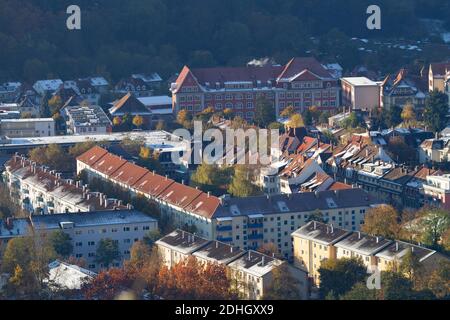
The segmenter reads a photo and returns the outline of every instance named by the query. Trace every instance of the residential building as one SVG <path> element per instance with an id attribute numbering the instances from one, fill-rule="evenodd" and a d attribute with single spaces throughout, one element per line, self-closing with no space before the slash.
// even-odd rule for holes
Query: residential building
<path id="1" fill-rule="evenodd" d="M 18 111 L 10 111 L 0 110 L 0 121 L 4 120 L 5 119 L 20 119 L 20 112 Z"/>
<path id="2" fill-rule="evenodd" d="M 147 97 L 152 96 L 155 90 L 159 89 L 162 83 L 161 77 L 156 73 L 146 75 L 144 74 L 134 74 L 130 77 L 122 79 L 119 82 L 115 87 L 113 92 L 118 95 L 122 96 L 128 93 L 130 93 L 136 97 Z"/>
<path id="3" fill-rule="evenodd" d="M 218 241 L 211 241 L 181 230 L 176 230 L 171 233 L 156 241 L 163 263 L 170 268 L 176 264 L 192 257 L 202 264 L 219 264 L 226 267 L 231 279 L 231 286 L 238 290 L 244 299 L 261 299 L 270 287 L 273 280 L 273 272 L 275 268 L 287 262 L 263 254 L 255 251 L 244 251 L 234 246 Z M 308 299 L 308 289 L 306 277 L 307 273 L 288 264 L 288 269 L 292 276 L 300 282 L 298 288 L 302 299 Z"/>
<path id="4" fill-rule="evenodd" d="M 48 278 L 43 281 L 48 283 L 50 287 L 53 291 L 66 290 L 80 290 L 82 286 L 88 283 L 94 279 L 97 275 L 96 273 L 87 269 L 81 267 L 57 260 L 55 260 L 48 265 L 49 269 L 49 273 Z"/>
<path id="5" fill-rule="evenodd" d="M 172 98 L 168 96 L 153 96 L 149 97 L 143 97 L 137 98 L 147 109 L 151 111 L 152 115 L 152 120 L 154 124 L 161 120 L 172 121 L 174 117 L 173 113 L 172 104 Z"/>
<path id="6" fill-rule="evenodd" d="M 375 109 L 380 108 L 380 84 L 369 79 L 364 77 L 349 77 L 341 79 L 342 89 L 342 105 L 346 107 L 351 107 L 353 110 L 358 109 L 366 111 L 370 111 Z"/>
<path id="7" fill-rule="evenodd" d="M 42 137 L 55 136 L 55 122 L 53 118 L 25 118 L 21 119 L 4 119 L 0 121 L 0 134 L 11 138 L 34 137 Z"/>
<path id="8" fill-rule="evenodd" d="M 30 216 L 30 223 L 34 231 L 50 232 L 60 230 L 66 233 L 70 236 L 73 247 L 73 251 L 72 255 L 76 258 L 86 260 L 87 266 L 89 270 L 97 271 L 109 267 L 96 261 L 96 250 L 101 239 L 110 239 L 118 243 L 120 256 L 120 260 L 114 262 L 113 266 L 117 267 L 121 265 L 123 261 L 130 258 L 130 252 L 131 248 L 134 243 L 143 239 L 145 235 L 152 231 L 158 230 L 158 221 L 143 213 L 135 210 L 113 210 L 111 211 L 92 211 L 85 213 L 74 213 Z"/>
<path id="9" fill-rule="evenodd" d="M 374 266 L 377 266 L 377 258 L 375 255 L 383 249 L 392 243 L 392 241 L 381 237 L 373 236 L 366 234 L 356 231 L 358 232 L 353 232 L 348 236 L 338 242 L 334 246 L 337 248 L 336 253 L 336 259 L 347 258 L 360 258 L 361 260 L 367 268 L 369 270 L 373 269 Z"/>
<path id="10" fill-rule="evenodd" d="M 0 84 L 0 102 L 3 103 L 12 103 L 16 101 L 20 95 L 20 90 L 22 86 L 23 85 L 19 82 L 5 82 L 7 83 Z"/>
<path id="11" fill-rule="evenodd" d="M 324 171 L 315 159 L 311 159 L 305 160 L 304 154 L 300 154 L 293 159 L 285 168 L 280 174 L 280 192 L 286 194 L 295 193 L 300 191 L 302 184 L 306 182 L 310 179 L 317 174 L 321 174 L 325 175 Z"/>
<path id="12" fill-rule="evenodd" d="M 58 90 L 62 85 L 64 85 L 63 81 L 60 79 L 52 79 L 50 80 L 40 80 L 34 83 L 33 88 L 41 97 L 45 96 L 48 93 L 52 94 Z"/>
<path id="13" fill-rule="evenodd" d="M 424 196 L 425 204 L 433 206 L 439 207 L 446 210 L 450 210 L 450 174 L 445 174 L 438 176 L 427 176 L 426 181 L 423 185 Z"/>
<path id="14" fill-rule="evenodd" d="M 294 253 L 294 264 L 307 272 L 314 286 L 320 286 L 320 276 L 319 271 L 322 261 L 335 259 L 337 255 L 335 244 L 350 234 L 351 232 L 338 228 L 336 228 L 331 224 L 326 224 L 314 221 L 313 220 L 292 233 Z"/>
<path id="15" fill-rule="evenodd" d="M 434 139 L 428 139 L 422 142 L 419 147 L 419 163 L 429 163 L 431 162 L 440 163 L 450 162 L 450 137 L 445 137 L 440 139 L 436 138 Z"/>
<path id="16" fill-rule="evenodd" d="M 3 180 L 8 186 L 12 196 L 18 201 L 22 208 L 33 214 L 42 214 L 46 215 L 58 213 L 71 212 L 85 212 L 105 210 L 130 208 L 130 206 L 123 205 L 121 201 L 109 198 L 103 194 L 89 191 L 87 186 L 69 179 L 65 179 L 61 178 L 61 174 L 51 170 L 44 166 L 40 166 L 23 156 L 15 155 L 5 164 L 5 170 L 3 173 Z"/>
<path id="17" fill-rule="evenodd" d="M 420 90 L 412 80 L 408 76 L 407 69 L 401 69 L 396 76 L 388 75 L 381 85 L 381 91 L 380 89 L 382 107 L 389 110 L 392 106 L 398 106 L 402 108 L 409 103 L 413 105 L 418 110 L 423 110 L 425 106 L 426 94 Z"/>
<path id="18" fill-rule="evenodd" d="M 242 198 L 233 198 L 225 196 L 220 199 L 197 189 L 175 182 L 168 178 L 137 168 L 126 170 L 121 169 L 128 162 L 106 152 L 103 148 L 96 147 L 77 158 L 77 172 L 86 171 L 91 178 L 96 177 L 119 185 L 128 190 L 134 195 L 143 195 L 158 204 L 162 215 L 170 217 L 176 226 L 195 225 L 199 236 L 232 244 L 245 250 L 259 248 L 265 243 L 274 243 L 282 255 L 286 257 L 292 256 L 292 248 L 290 238 L 290 233 L 310 220 L 310 215 L 318 211 L 322 212 L 326 220 L 333 221 L 341 227 L 353 230 L 358 230 L 363 222 L 366 210 L 379 203 L 360 189 L 335 190 L 320 192 L 297 193 L 289 195 L 261 196 Z M 122 179 L 118 178 L 124 175 Z"/>
<path id="19" fill-rule="evenodd" d="M 446 76 L 448 72 L 450 69 L 450 62 L 444 62 L 440 63 L 431 63 L 429 69 L 429 83 L 428 88 L 430 92 L 436 90 L 441 92 L 445 92 L 445 84 Z"/>
<path id="20" fill-rule="evenodd" d="M 101 107 L 97 105 L 92 105 L 84 104 L 86 105 L 74 106 L 67 106 L 62 110 L 62 114 L 66 120 L 67 130 L 69 134 L 103 134 L 112 132 L 112 125 L 111 121 Z"/>
<path id="21" fill-rule="evenodd" d="M 275 65 L 236 67 L 207 68 L 193 69 L 185 66 L 180 73 L 176 81 L 171 86 L 174 113 L 184 110 L 197 113 L 208 107 L 213 107 L 217 112 L 228 108 L 233 110 L 234 114 L 248 120 L 254 119 L 255 107 L 258 100 L 264 98 L 274 105 L 277 115 L 288 106 L 293 106 L 296 111 L 300 112 L 311 106 L 316 106 L 320 109 L 329 110 L 334 110 L 338 107 L 339 95 L 338 78 L 333 77 L 329 70 L 320 64 L 315 58 L 293 58 L 285 66 Z"/>
<path id="22" fill-rule="evenodd" d="M 137 116 L 141 116 L 144 121 L 144 126 L 150 124 L 152 119 L 152 111 L 150 110 L 140 101 L 133 95 L 130 93 L 128 93 L 120 99 L 114 102 L 112 107 L 108 110 L 112 118 L 117 117 L 121 119 L 126 115 L 128 115 L 132 117 Z"/>

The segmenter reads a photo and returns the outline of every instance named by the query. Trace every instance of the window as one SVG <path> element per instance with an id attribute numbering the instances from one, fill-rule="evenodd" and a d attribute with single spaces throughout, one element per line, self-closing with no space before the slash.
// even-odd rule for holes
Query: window
<path id="1" fill-rule="evenodd" d="M 82 242 L 76 242 L 76 247 L 81 247 L 82 246 Z"/>
<path id="2" fill-rule="evenodd" d="M 95 242 L 93 241 L 89 241 L 88 244 L 88 246 L 94 246 L 95 244 Z"/>
<path id="3" fill-rule="evenodd" d="M 130 231 L 130 227 L 125 227 L 124 226 L 123 231 L 128 232 L 126 231 Z"/>

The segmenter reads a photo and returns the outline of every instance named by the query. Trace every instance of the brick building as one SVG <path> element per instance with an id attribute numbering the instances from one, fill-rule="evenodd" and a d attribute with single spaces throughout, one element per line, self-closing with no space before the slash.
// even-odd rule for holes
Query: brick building
<path id="1" fill-rule="evenodd" d="M 320 109 L 332 110 L 338 108 L 339 94 L 340 87 L 338 83 L 339 79 L 334 77 L 331 72 L 314 58 L 293 58 L 285 66 L 277 65 L 189 69 L 188 65 L 182 69 L 175 83 L 171 84 L 171 91 L 173 95 L 173 109 L 175 113 L 184 109 L 194 113 L 201 112 L 204 108 L 213 107 L 217 112 L 229 108 L 233 110 L 234 114 L 250 120 L 254 117 L 257 100 L 261 97 L 268 99 L 276 108 L 277 115 L 286 107 L 293 106 L 298 113 L 309 107 L 316 106 Z"/>

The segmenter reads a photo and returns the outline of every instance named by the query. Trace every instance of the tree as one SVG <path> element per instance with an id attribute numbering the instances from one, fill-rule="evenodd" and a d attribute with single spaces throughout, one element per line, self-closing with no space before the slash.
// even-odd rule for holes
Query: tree
<path id="1" fill-rule="evenodd" d="M 150 231 L 143 237 L 143 241 L 147 246 L 152 247 L 156 241 L 162 237 L 162 236 L 161 232 L 157 229 Z"/>
<path id="2" fill-rule="evenodd" d="M 447 118 L 449 108 L 448 105 L 448 96 L 442 92 L 436 91 L 430 92 L 430 94 L 426 102 L 424 112 L 424 120 L 426 125 L 434 132 L 440 131 L 446 127 L 447 123 Z"/>
<path id="3" fill-rule="evenodd" d="M 289 106 L 287 107 L 281 111 L 280 116 L 284 118 L 291 118 L 291 116 L 295 114 L 295 111 L 293 106 Z"/>
<path id="4" fill-rule="evenodd" d="M 190 128 L 191 126 L 192 115 L 186 110 L 180 110 L 177 115 L 176 122 L 186 128 Z"/>
<path id="5" fill-rule="evenodd" d="M 69 155 L 74 159 L 86 152 L 95 146 L 97 144 L 93 141 L 86 141 L 84 142 L 78 143 L 69 149 Z"/>
<path id="6" fill-rule="evenodd" d="M 342 121 L 342 126 L 347 129 L 356 128 L 363 126 L 363 124 L 355 112 L 352 112 L 346 119 Z"/>
<path id="7" fill-rule="evenodd" d="M 116 126 L 120 126 L 122 123 L 122 121 L 120 117 L 117 116 L 113 118 L 113 125 Z"/>
<path id="8" fill-rule="evenodd" d="M 139 115 L 135 115 L 137 116 L 134 116 L 132 121 L 133 125 L 137 127 L 138 128 L 140 128 L 143 124 L 144 120 L 143 122 L 143 117 Z"/>
<path id="9" fill-rule="evenodd" d="M 419 288 L 421 284 L 420 283 L 424 276 L 424 269 L 419 257 L 410 249 L 402 258 L 402 260 L 399 266 L 399 270 L 402 274 L 406 274 L 409 280 L 411 280 L 415 288 Z"/>
<path id="10" fill-rule="evenodd" d="M 416 120 L 416 115 L 414 110 L 414 106 L 409 101 L 403 108 L 401 115 L 402 120 L 407 124 L 411 123 L 412 121 Z"/>
<path id="11" fill-rule="evenodd" d="M 50 234 L 49 240 L 57 254 L 63 257 L 67 257 L 71 255 L 73 251 L 72 239 L 71 238 L 68 234 L 61 230 L 57 230 Z"/>
<path id="12" fill-rule="evenodd" d="M 48 105 L 50 109 L 51 114 L 53 115 L 59 112 L 59 111 L 63 104 L 63 101 L 62 101 L 60 96 L 59 95 L 55 95 L 48 101 Z"/>
<path id="13" fill-rule="evenodd" d="M 342 259 L 333 259 L 323 260 L 319 269 L 320 279 L 320 295 L 323 297 L 327 296 L 330 292 L 333 292 L 335 298 L 336 298 L 348 292 L 356 283 L 364 281 L 366 277 L 366 268 L 361 259 L 350 258 L 344 258 Z"/>
<path id="14" fill-rule="evenodd" d="M 263 298 L 265 300 L 300 300 L 301 296 L 299 288 L 299 280 L 292 276 L 287 263 L 283 263 L 275 268 L 273 271 L 273 278 L 272 282 L 268 288 Z"/>
<path id="15" fill-rule="evenodd" d="M 287 124 L 290 128 L 296 128 L 303 127 L 305 124 L 301 115 L 299 114 L 295 114 L 291 116 Z"/>
<path id="16" fill-rule="evenodd" d="M 251 182 L 251 175 L 249 170 L 243 165 L 236 165 L 233 176 L 230 184 L 228 188 L 228 192 L 233 195 L 237 197 L 246 197 L 254 195 L 257 193 L 257 189 Z"/>
<path id="17" fill-rule="evenodd" d="M 138 269 L 141 269 L 144 265 L 150 258 L 152 253 L 152 247 L 148 245 L 145 241 L 136 241 L 131 248 L 130 253 L 130 258 L 129 263 L 134 267 Z"/>
<path id="18" fill-rule="evenodd" d="M 441 260 L 439 264 L 438 268 L 431 273 L 428 283 L 428 286 L 432 292 L 436 295 L 437 298 L 442 299 L 450 299 L 450 263 L 446 260 Z"/>
<path id="19" fill-rule="evenodd" d="M 381 236 L 394 239 L 397 238 L 400 232 L 400 226 L 398 222 L 398 213 L 392 206 L 388 205 L 382 205 L 377 207 L 369 209 L 365 216 L 364 223 L 361 229 L 364 232 L 374 235 Z"/>
<path id="20" fill-rule="evenodd" d="M 357 282 L 348 292 L 341 296 L 341 300 L 377 300 L 377 294 L 376 290 L 372 290 L 368 288 L 367 287 L 366 283 L 362 282 Z"/>
<path id="21" fill-rule="evenodd" d="M 226 108 L 225 110 L 224 108 L 223 115 L 225 119 L 229 119 L 229 120 L 233 118 L 234 117 L 234 113 L 232 109 L 230 108 Z"/>
<path id="22" fill-rule="evenodd" d="M 323 213 L 318 209 L 314 211 L 308 216 L 307 222 L 314 221 L 315 221 L 324 223 L 325 221 Z"/>
<path id="23" fill-rule="evenodd" d="M 71 171 L 74 165 L 70 160 L 69 156 L 59 145 L 55 144 L 51 144 L 46 147 L 40 147 L 32 149 L 29 153 L 29 159 L 41 165 L 45 165 L 57 171 Z"/>
<path id="24" fill-rule="evenodd" d="M 110 269 L 101 271 L 94 279 L 87 283 L 82 285 L 81 289 L 86 300 L 111 300 L 118 299 L 123 292 L 133 292 L 132 289 L 136 275 L 131 269 L 117 268 L 112 268 Z"/>
<path id="25" fill-rule="evenodd" d="M 278 248 L 274 243 L 270 242 L 268 243 L 264 243 L 257 251 L 269 256 L 279 257 L 280 255 Z"/>
<path id="26" fill-rule="evenodd" d="M 98 244 L 98 246 L 96 252 L 96 262 L 101 264 L 105 267 L 107 268 L 110 264 L 119 259 L 121 255 L 120 255 L 118 242 L 115 241 L 109 238 L 105 238 L 107 239 L 101 239 Z"/>
<path id="27" fill-rule="evenodd" d="M 388 127 L 395 127 L 399 125 L 402 121 L 401 114 L 402 114 L 402 110 L 399 106 L 395 105 L 394 105 L 390 107 L 387 112 L 387 116 L 386 123 Z"/>
<path id="28" fill-rule="evenodd" d="M 434 208 L 426 208 L 419 212 L 419 219 L 420 241 L 425 244 L 433 247 L 438 248 L 442 237 L 447 230 L 450 226 L 450 217 L 446 211 L 442 209 Z"/>
<path id="29" fill-rule="evenodd" d="M 308 108 L 303 112 L 302 116 L 304 124 L 304 125 L 308 126 L 313 124 L 313 115 L 310 109 Z"/>
<path id="30" fill-rule="evenodd" d="M 218 166 L 204 163 L 197 167 L 196 171 L 192 174 L 191 179 L 191 185 L 198 187 L 205 191 L 210 191 L 214 193 L 218 193 L 220 188 L 227 185 L 230 180 L 229 174 L 230 168 L 219 168 Z"/>
<path id="31" fill-rule="evenodd" d="M 275 109 L 274 104 L 266 98 L 264 97 L 258 97 L 256 101 L 255 111 L 255 115 L 254 119 L 257 124 L 261 127 L 267 127 L 270 123 L 275 121 L 276 120 Z"/>
<path id="32" fill-rule="evenodd" d="M 410 280 L 406 278 L 403 274 L 396 272 L 381 272 L 381 290 L 378 294 L 379 298 L 383 300 L 408 300 L 412 298 L 414 293 L 413 294 L 412 284 Z"/>
<path id="33" fill-rule="evenodd" d="M 416 159 L 416 150 L 412 147 L 405 143 L 403 138 L 399 136 L 396 136 L 389 139 L 387 148 L 390 153 L 395 160 L 400 163 L 413 163 Z"/>
<path id="34" fill-rule="evenodd" d="M 165 266 L 162 267 L 158 275 L 157 285 L 155 289 L 156 294 L 170 300 L 177 299 L 206 300 L 227 300 L 237 298 L 231 289 L 231 282 L 227 274 L 226 267 L 220 264 L 212 264 L 210 263 L 202 264 L 194 257 L 189 257 L 176 264 L 170 269 Z"/>

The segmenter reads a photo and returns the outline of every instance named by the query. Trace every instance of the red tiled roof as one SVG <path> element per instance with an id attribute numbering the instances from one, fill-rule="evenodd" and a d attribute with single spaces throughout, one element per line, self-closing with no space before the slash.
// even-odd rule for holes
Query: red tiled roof
<path id="1" fill-rule="evenodd" d="M 190 203 L 202 193 L 200 190 L 175 182 L 168 188 L 161 193 L 158 197 L 159 199 L 180 207 L 183 208 L 190 204 Z"/>
<path id="2" fill-rule="evenodd" d="M 302 58 L 294 58 L 290 60 L 281 73 L 277 79 L 287 78 L 291 78 L 297 75 L 303 71 L 308 70 L 310 75 L 311 72 L 319 77 L 324 78 L 332 78 L 331 74 L 313 57 L 306 57 Z"/>
<path id="3" fill-rule="evenodd" d="M 316 138 L 308 137 L 304 137 L 302 142 L 298 147 L 296 151 L 298 152 L 296 153 L 301 153 L 306 151 L 312 147 L 317 143 L 317 139 Z"/>
<path id="4" fill-rule="evenodd" d="M 109 152 L 108 151 L 98 146 L 94 146 L 94 147 L 90 149 L 86 152 L 76 158 L 76 160 L 84 163 L 90 166 L 94 164 L 105 155 Z"/>
<path id="5" fill-rule="evenodd" d="M 216 82 L 223 83 L 223 82 L 246 81 L 256 82 L 257 80 L 261 81 L 263 86 L 266 85 L 269 80 L 275 81 L 277 76 L 281 70 L 281 66 L 268 66 L 258 67 L 251 66 L 247 67 L 230 67 L 208 68 L 200 68 L 191 70 L 196 79 L 202 84 L 209 82 L 211 86 L 214 86 Z"/>
<path id="6" fill-rule="evenodd" d="M 93 169 L 109 176 L 110 176 L 126 163 L 127 163 L 127 161 L 115 155 L 108 153 L 92 166 Z"/>
<path id="7" fill-rule="evenodd" d="M 115 173 L 111 175 L 111 178 L 119 182 L 132 186 L 141 178 L 147 173 L 149 172 L 148 170 L 142 167 L 136 165 L 130 162 L 127 162 L 127 163 L 120 167 Z"/>
<path id="8" fill-rule="evenodd" d="M 174 183 L 174 180 L 158 175 L 152 172 L 148 172 L 148 173 L 136 182 L 133 186 L 133 188 L 140 192 L 147 194 L 154 197 L 157 197 L 171 185 Z"/>
<path id="9" fill-rule="evenodd" d="M 220 202 L 219 198 L 203 193 L 201 193 L 198 197 L 191 202 L 185 209 L 207 218 L 211 218 L 220 204 Z"/>
<path id="10" fill-rule="evenodd" d="M 351 189 L 354 188 L 350 185 L 343 183 L 339 182 L 335 182 L 327 189 L 330 190 L 340 190 Z"/>

